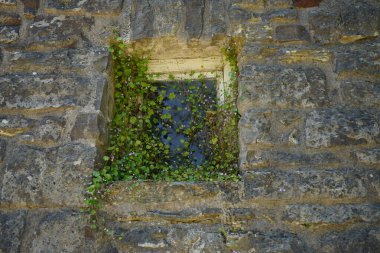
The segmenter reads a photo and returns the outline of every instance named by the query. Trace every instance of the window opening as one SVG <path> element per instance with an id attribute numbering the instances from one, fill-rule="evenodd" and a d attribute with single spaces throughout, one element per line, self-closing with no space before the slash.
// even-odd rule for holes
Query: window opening
<path id="1" fill-rule="evenodd" d="M 212 137 L 211 128 L 211 121 L 216 109 L 217 93 L 217 82 L 213 79 L 206 79 L 202 80 L 170 81 L 157 83 L 158 89 L 158 94 L 162 96 L 163 100 L 163 108 L 158 126 L 158 128 L 162 142 L 169 146 L 170 153 L 168 163 L 175 168 L 188 165 L 201 165 L 206 161 L 212 159 L 212 150 L 209 143 Z"/>

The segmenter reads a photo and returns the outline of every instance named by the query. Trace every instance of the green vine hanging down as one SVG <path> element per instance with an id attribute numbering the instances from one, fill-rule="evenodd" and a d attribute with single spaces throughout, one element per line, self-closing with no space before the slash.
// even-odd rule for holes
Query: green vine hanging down
<path id="1" fill-rule="evenodd" d="M 210 89 L 210 82 L 201 75 L 191 80 L 186 80 L 185 84 L 177 82 L 169 82 L 168 86 L 153 82 L 152 77 L 147 74 L 148 67 L 148 60 L 129 51 L 127 46 L 120 38 L 112 39 L 109 50 L 112 54 L 113 64 L 113 79 L 115 90 L 115 112 L 110 127 L 109 144 L 102 168 L 93 172 L 91 185 L 87 188 L 88 195 L 86 201 L 91 218 L 95 216 L 99 198 L 105 186 L 115 181 L 125 180 L 138 182 L 148 180 L 179 181 L 208 181 L 239 180 L 238 159 L 238 125 L 239 115 L 236 108 L 238 70 L 237 65 L 237 51 L 233 41 L 223 50 L 232 70 L 231 77 L 233 84 L 222 103 L 210 94 L 204 92 Z M 179 124 L 172 115 L 183 110 L 189 111 L 190 117 L 187 124 Z M 180 139 L 176 149 L 170 146 L 171 135 L 175 134 Z M 200 161 L 194 162 L 196 149 L 204 152 Z M 176 94 L 182 94 L 181 100 L 182 106 L 177 103 L 170 103 L 171 100 L 179 99 Z M 96 221 L 92 219 L 94 228 Z"/>

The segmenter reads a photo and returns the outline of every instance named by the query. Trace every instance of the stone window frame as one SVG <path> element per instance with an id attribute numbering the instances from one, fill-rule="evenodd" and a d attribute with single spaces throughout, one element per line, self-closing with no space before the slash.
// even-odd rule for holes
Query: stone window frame
<path id="1" fill-rule="evenodd" d="M 205 58 L 170 59 L 166 59 L 150 60 L 148 67 L 148 73 L 152 75 L 152 82 L 178 81 L 193 80 L 199 80 L 199 75 L 203 75 L 204 79 L 211 79 L 216 80 L 218 102 L 223 103 L 226 94 L 228 94 L 231 90 L 231 83 L 232 85 L 231 74 L 232 70 L 228 62 L 222 57 L 207 57 Z"/>

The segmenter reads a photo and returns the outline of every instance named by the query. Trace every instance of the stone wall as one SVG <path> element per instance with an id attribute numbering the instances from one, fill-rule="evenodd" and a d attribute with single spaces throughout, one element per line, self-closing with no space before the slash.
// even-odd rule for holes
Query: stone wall
<path id="1" fill-rule="evenodd" d="M 0 0 L 0 252 L 271 252 L 380 252 L 380 171 L 380 38 L 380 2 L 375 0 L 107 0 Z M 113 241 L 88 229 L 80 212 L 83 202 L 86 179 L 96 167 L 107 140 L 107 126 L 112 110 L 112 87 L 109 77 L 110 62 L 106 42 L 115 30 L 119 30 L 127 41 L 140 41 L 142 47 L 161 46 L 156 59 L 214 56 L 221 37 L 234 36 L 244 41 L 239 58 L 240 71 L 238 108 L 242 116 L 240 123 L 240 159 L 242 183 L 166 183 L 148 182 L 131 189 L 126 182 L 115 183 L 111 188 L 101 210 L 107 227 L 117 235 Z M 169 50 L 174 46 L 182 49 L 174 53 Z"/>

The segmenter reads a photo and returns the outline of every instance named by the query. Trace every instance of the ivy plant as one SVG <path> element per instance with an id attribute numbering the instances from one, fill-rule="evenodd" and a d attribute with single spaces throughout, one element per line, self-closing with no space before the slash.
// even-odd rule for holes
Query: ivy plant
<path id="1" fill-rule="evenodd" d="M 86 203 L 92 226 L 96 227 L 96 211 L 99 205 L 98 200 L 107 185 L 119 180 L 139 182 L 148 180 L 169 181 L 210 181 L 239 180 L 238 155 L 239 151 L 238 142 L 238 125 L 239 115 L 236 107 L 237 89 L 237 77 L 239 73 L 237 65 L 237 50 L 233 39 L 223 51 L 232 69 L 230 78 L 232 82 L 230 89 L 224 95 L 224 100 L 220 102 L 212 91 L 215 87 L 210 86 L 211 81 L 205 79 L 203 75 L 191 74 L 194 78 L 180 82 L 170 81 L 165 84 L 154 82 L 154 77 L 148 74 L 148 59 L 130 50 L 121 38 L 111 39 L 109 51 L 112 55 L 113 68 L 112 75 L 115 90 L 114 97 L 115 105 L 113 119 L 109 127 L 109 145 L 103 158 L 103 164 L 100 169 L 93 172 L 91 182 L 87 189 Z M 175 118 L 179 115 L 190 115 L 186 123 L 181 123 Z M 174 149 L 170 142 L 174 134 L 180 143 Z M 202 158 L 195 161 L 195 152 L 203 151 Z M 179 104 L 175 101 L 179 99 L 177 94 L 182 94 Z M 187 111 L 187 114 L 180 111 Z"/>

